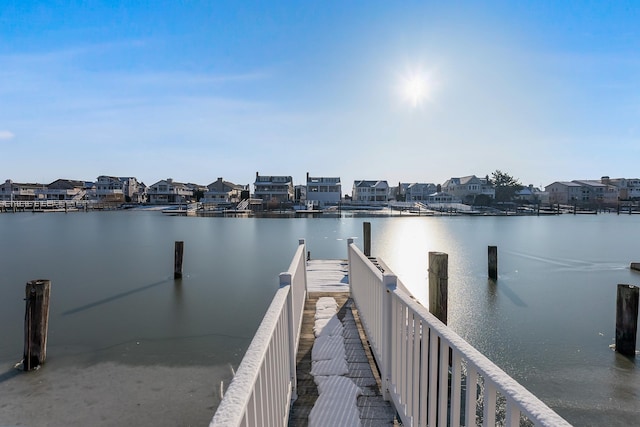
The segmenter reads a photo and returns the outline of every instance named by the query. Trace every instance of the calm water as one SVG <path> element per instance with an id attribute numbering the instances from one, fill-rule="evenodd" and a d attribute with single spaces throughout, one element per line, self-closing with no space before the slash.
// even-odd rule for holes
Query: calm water
<path id="1" fill-rule="evenodd" d="M 153 422 L 157 425 L 206 424 L 219 400 L 220 380 L 228 383 L 277 288 L 277 274 L 287 268 L 300 238 L 305 238 L 314 258 L 346 258 L 346 238 L 362 235 L 362 218 L 268 219 L 169 217 L 155 212 L 118 212 L 54 214 L 0 214 L 0 424 L 46 425 L 45 420 L 18 415 L 18 394 L 30 394 L 44 383 L 49 385 L 41 395 L 51 403 L 49 419 L 58 419 L 55 404 L 73 406 L 71 399 L 83 399 L 95 416 L 105 405 L 128 413 L 158 407 L 174 401 L 174 408 Z M 608 346 L 614 342 L 616 284 L 639 284 L 640 275 L 628 270 L 630 261 L 640 261 L 640 216 L 608 215 L 597 216 L 444 218 L 411 217 L 371 218 L 374 255 L 381 257 L 420 300 L 427 302 L 427 252 L 440 251 L 449 253 L 449 326 L 575 425 L 640 425 L 640 375 L 638 362 L 616 355 Z M 47 365 L 32 376 L 16 375 L 11 367 L 21 358 L 24 308 L 24 283 L 41 277 L 53 280 Z M 173 280 L 173 245 L 175 240 L 185 240 L 185 276 L 179 283 Z M 499 279 L 496 285 L 486 281 L 486 246 L 499 246 Z M 112 397 L 68 394 L 75 390 L 92 388 L 96 382 Z M 131 396 L 116 400 L 125 390 L 138 390 Z M 80 423 L 87 419 L 63 417 L 66 421 Z M 58 385 L 69 378 L 66 393 Z M 186 373 L 168 380 L 172 372 Z M 94 372 L 96 366 L 109 368 Z"/>

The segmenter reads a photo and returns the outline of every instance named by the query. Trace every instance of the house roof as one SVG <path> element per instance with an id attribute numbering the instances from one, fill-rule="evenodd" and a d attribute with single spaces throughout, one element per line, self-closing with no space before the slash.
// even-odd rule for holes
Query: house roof
<path id="1" fill-rule="evenodd" d="M 580 187 L 581 185 L 576 182 L 560 181 L 556 181 L 546 187 L 549 187 L 555 184 L 558 184 L 563 185 L 569 187 Z"/>
<path id="2" fill-rule="evenodd" d="M 380 180 L 376 181 L 372 180 L 359 180 L 361 181 L 356 181 L 354 182 L 354 186 L 358 188 L 383 188 L 386 186 L 388 189 L 388 184 L 386 180 Z"/>
<path id="3" fill-rule="evenodd" d="M 444 185 L 446 186 L 449 185 L 464 185 L 468 183 L 476 180 L 480 182 L 484 182 L 486 180 L 482 179 L 481 179 L 474 175 L 458 177 L 453 177 L 446 181 Z"/>
<path id="4" fill-rule="evenodd" d="M 584 186 L 595 187 L 608 187 L 608 185 L 604 184 L 603 185 L 600 181 L 592 180 L 575 180 L 571 182 L 577 183 Z"/>
<path id="5" fill-rule="evenodd" d="M 84 188 L 85 186 L 85 181 L 74 180 L 62 179 L 58 179 L 47 185 L 49 186 L 47 187 L 60 188 L 68 189 L 75 188 Z"/>

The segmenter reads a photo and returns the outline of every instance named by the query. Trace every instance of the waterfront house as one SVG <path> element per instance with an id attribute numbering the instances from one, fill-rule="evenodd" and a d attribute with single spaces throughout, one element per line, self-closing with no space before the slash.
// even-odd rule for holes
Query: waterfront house
<path id="1" fill-rule="evenodd" d="M 460 199 L 450 194 L 443 192 L 436 192 L 429 195 L 423 201 L 429 205 L 448 204 L 457 203 L 461 203 Z"/>
<path id="2" fill-rule="evenodd" d="M 206 203 L 237 203 L 249 197 L 249 185 L 240 185 L 224 180 L 220 176 L 216 181 L 208 185 L 201 202 Z"/>
<path id="3" fill-rule="evenodd" d="M 581 201 L 584 203 L 599 205 L 615 205 L 618 200 L 618 190 L 615 186 L 603 183 L 599 180 L 575 180 L 571 182 L 580 184 L 582 196 Z"/>
<path id="4" fill-rule="evenodd" d="M 619 193 L 617 187 L 597 180 L 574 180 L 570 182 L 564 181 L 557 181 L 545 187 L 546 192 L 549 194 L 549 203 L 588 205 L 594 206 L 609 205 L 614 205 L 618 202 Z"/>
<path id="5" fill-rule="evenodd" d="M 460 199 L 466 203 L 473 203 L 478 196 L 485 196 L 494 199 L 495 197 L 495 189 L 487 178 L 479 178 L 474 175 L 461 177 L 453 177 L 446 181 L 442 186 L 442 191 L 450 194 Z"/>
<path id="6" fill-rule="evenodd" d="M 146 200 L 146 187 L 144 184 L 137 181 L 137 178 L 133 177 L 119 177 L 118 179 L 122 182 L 123 188 L 123 192 L 125 199 L 126 203 L 144 203 Z"/>
<path id="7" fill-rule="evenodd" d="M 193 183 L 186 183 L 183 185 L 185 185 L 187 189 L 191 190 L 193 197 L 190 199 L 193 201 L 201 201 L 201 200 L 204 196 L 204 194 L 208 191 L 208 187 L 204 185 Z"/>
<path id="8" fill-rule="evenodd" d="M 604 184 L 612 185 L 616 187 L 618 191 L 618 197 L 622 200 L 640 200 L 640 179 L 636 178 L 616 178 L 612 179 L 605 175 L 600 181 Z"/>
<path id="9" fill-rule="evenodd" d="M 293 180 L 291 176 L 271 176 L 259 175 L 259 172 L 256 172 L 256 178 L 254 184 L 254 197 L 260 199 L 265 203 L 274 203 L 289 202 L 294 200 L 294 191 Z"/>
<path id="10" fill-rule="evenodd" d="M 159 181 L 148 188 L 147 194 L 150 204 L 167 204 L 186 203 L 190 202 L 193 196 L 193 191 L 188 188 L 186 184 L 174 181 L 170 178 Z"/>
<path id="11" fill-rule="evenodd" d="M 306 178 L 306 190 L 305 194 L 306 198 L 305 202 L 311 202 L 314 206 L 323 207 L 329 205 L 337 205 L 341 200 L 342 195 L 341 182 L 340 177 L 311 177 L 307 171 Z"/>
<path id="12" fill-rule="evenodd" d="M 36 198 L 50 200 L 71 200 L 75 201 L 84 199 L 89 189 L 90 191 L 94 183 L 87 183 L 84 181 L 63 179 L 59 179 L 49 184 L 44 188 L 36 190 Z"/>
<path id="13" fill-rule="evenodd" d="M 34 183 L 16 183 L 9 179 L 7 179 L 4 184 L 0 184 L 0 201 L 32 201 L 37 199 L 39 193 L 46 188 L 46 185 Z"/>
<path id="14" fill-rule="evenodd" d="M 389 186 L 386 180 L 361 180 L 353 182 L 352 203 L 362 205 L 381 206 L 387 204 L 389 199 Z"/>
<path id="15" fill-rule="evenodd" d="M 549 194 L 549 202 L 553 204 L 566 204 L 573 203 L 576 201 L 581 200 L 582 196 L 582 186 L 576 182 L 562 181 L 557 181 L 545 187 L 545 191 Z"/>
<path id="16" fill-rule="evenodd" d="M 549 195 L 544 191 L 540 189 L 535 187 L 531 184 L 528 186 L 523 188 L 515 193 L 515 199 L 520 201 L 532 203 L 549 203 Z"/>
<path id="17" fill-rule="evenodd" d="M 407 190 L 410 184 L 408 183 L 400 183 L 399 181 L 398 186 L 392 187 L 390 186 L 388 190 L 388 201 L 396 201 L 400 202 L 405 201 L 406 195 Z"/>
<path id="18" fill-rule="evenodd" d="M 97 199 L 102 201 L 125 202 L 124 188 L 124 184 L 118 177 L 106 176 L 102 175 L 97 178 L 95 185 L 95 194 Z"/>
<path id="19" fill-rule="evenodd" d="M 409 184 L 405 192 L 405 201 L 410 202 L 420 202 L 427 201 L 430 196 L 438 192 L 437 184 L 429 183 L 413 183 Z"/>

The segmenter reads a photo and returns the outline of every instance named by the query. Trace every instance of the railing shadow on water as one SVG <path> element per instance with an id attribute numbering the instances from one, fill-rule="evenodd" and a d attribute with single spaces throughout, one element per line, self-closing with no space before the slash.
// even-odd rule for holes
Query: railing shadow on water
<path id="1" fill-rule="evenodd" d="M 21 371 L 16 367 L 12 368 L 11 368 L 5 372 L 0 374 L 0 384 L 13 378 L 21 374 L 22 371 Z"/>
<path id="2" fill-rule="evenodd" d="M 94 308 L 98 306 L 112 302 L 129 296 L 133 294 L 139 293 L 164 284 L 169 283 L 175 281 L 172 279 L 166 279 L 154 283 L 137 288 L 114 295 L 91 303 L 66 311 L 61 314 L 64 315 L 70 315 L 74 314 Z"/>

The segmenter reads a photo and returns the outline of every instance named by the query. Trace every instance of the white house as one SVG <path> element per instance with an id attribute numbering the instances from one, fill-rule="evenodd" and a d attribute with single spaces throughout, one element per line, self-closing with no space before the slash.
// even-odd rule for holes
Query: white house
<path id="1" fill-rule="evenodd" d="M 0 201 L 32 201 L 37 199 L 39 194 L 47 187 L 43 184 L 20 183 L 12 182 L 14 181 L 7 179 L 4 184 L 0 184 Z"/>
<path id="2" fill-rule="evenodd" d="M 96 198 L 100 200 L 118 201 L 125 202 L 124 188 L 124 184 L 119 178 L 110 176 L 103 176 L 98 177 L 95 184 L 95 192 Z"/>
<path id="3" fill-rule="evenodd" d="M 168 179 L 159 181 L 148 188 L 147 194 L 150 204 L 166 204 L 185 203 L 190 202 L 193 195 L 193 191 L 187 187 L 185 183 L 176 182 L 169 178 Z"/>
<path id="4" fill-rule="evenodd" d="M 427 196 L 424 200 L 427 204 L 431 205 L 438 204 L 442 204 L 461 203 L 460 199 L 454 196 L 447 193 L 441 192 L 437 192 Z"/>
<path id="5" fill-rule="evenodd" d="M 405 200 L 408 202 L 418 202 L 427 201 L 430 195 L 437 193 L 438 189 L 436 184 L 431 183 L 413 183 L 409 184 L 405 191 Z"/>
<path id="6" fill-rule="evenodd" d="M 254 196 L 264 202 L 288 202 L 294 200 L 294 191 L 293 180 L 291 176 L 262 176 L 256 171 L 256 179 L 254 183 Z"/>
<path id="7" fill-rule="evenodd" d="M 479 178 L 474 175 L 469 176 L 451 178 L 442 185 L 442 191 L 450 194 L 466 202 L 472 202 L 478 195 L 484 195 L 495 199 L 495 189 L 486 178 Z"/>
<path id="8" fill-rule="evenodd" d="M 352 201 L 354 204 L 369 205 L 387 205 L 389 198 L 388 194 L 389 186 L 386 180 L 381 180 L 377 181 L 371 180 L 361 180 L 359 181 L 354 181 L 352 196 Z"/>
<path id="9" fill-rule="evenodd" d="M 306 178 L 306 201 L 311 202 L 315 205 L 322 207 L 326 205 L 337 205 L 341 200 L 342 195 L 341 182 L 340 177 L 311 177 L 307 171 Z"/>

